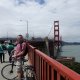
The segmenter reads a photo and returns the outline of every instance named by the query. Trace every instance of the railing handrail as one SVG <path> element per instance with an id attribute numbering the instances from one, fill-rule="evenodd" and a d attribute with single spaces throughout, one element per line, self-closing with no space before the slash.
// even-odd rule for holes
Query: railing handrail
<path id="1" fill-rule="evenodd" d="M 58 71 L 62 72 L 61 73 L 70 77 L 74 80 L 76 80 L 80 79 L 80 75 L 74 71 L 65 66 L 57 61 L 51 58 L 42 52 L 36 49 L 35 52 L 36 50 L 36 54 L 37 54 L 42 57 L 43 57 L 44 61 L 45 59 L 47 63 L 48 61 L 49 65 L 51 65 L 54 69 L 54 66 L 57 70 L 58 68 Z"/>
<path id="2" fill-rule="evenodd" d="M 37 49 L 35 49 L 35 54 L 39 56 L 40 57 L 52 67 L 58 71 L 58 72 L 64 76 L 68 76 L 67 77 L 71 79 L 69 80 L 80 80 L 80 75 L 74 71 L 65 66 L 57 61 L 51 58 L 42 52 Z M 29 44 L 29 49 L 34 49 L 34 47 L 30 45 Z"/>

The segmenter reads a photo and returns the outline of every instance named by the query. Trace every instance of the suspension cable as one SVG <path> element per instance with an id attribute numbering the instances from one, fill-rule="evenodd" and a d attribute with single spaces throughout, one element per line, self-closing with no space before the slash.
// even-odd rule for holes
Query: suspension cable
<path id="1" fill-rule="evenodd" d="M 49 33 L 48 33 L 47 37 L 49 37 L 50 34 L 53 29 L 53 24 L 52 26 Z"/>

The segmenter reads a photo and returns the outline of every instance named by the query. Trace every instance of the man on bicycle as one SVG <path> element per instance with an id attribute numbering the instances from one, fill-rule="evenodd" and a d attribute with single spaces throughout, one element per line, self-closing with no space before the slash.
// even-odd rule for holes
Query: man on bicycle
<path id="1" fill-rule="evenodd" d="M 14 49 L 14 55 L 12 57 L 16 58 L 16 66 L 17 70 L 18 80 L 24 80 L 22 78 L 24 77 L 23 72 L 23 68 L 22 70 L 23 63 L 22 65 L 24 56 L 23 55 L 25 51 L 26 47 L 26 42 L 24 42 L 24 39 L 22 35 L 18 35 L 17 38 L 17 44 L 15 48 Z"/>

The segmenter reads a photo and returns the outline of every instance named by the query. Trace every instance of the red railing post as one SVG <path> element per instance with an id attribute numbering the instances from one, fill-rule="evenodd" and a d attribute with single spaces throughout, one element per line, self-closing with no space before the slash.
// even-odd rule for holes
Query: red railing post
<path id="1" fill-rule="evenodd" d="M 54 80 L 54 74 L 52 66 L 51 69 L 51 80 Z"/>
<path id="2" fill-rule="evenodd" d="M 39 80 L 41 80 L 41 56 L 39 59 L 39 73 L 40 71 L 39 76 Z"/>
<path id="3" fill-rule="evenodd" d="M 49 65 L 47 65 L 47 79 L 49 80 Z"/>
<path id="4" fill-rule="evenodd" d="M 43 59 L 42 61 L 42 71 L 41 69 L 42 75 L 42 80 L 44 80 L 43 71 Z"/>
<path id="5" fill-rule="evenodd" d="M 57 80 L 60 80 L 60 75 L 61 74 L 57 73 Z"/>
<path id="6" fill-rule="evenodd" d="M 46 80 L 46 62 L 44 62 L 44 80 Z"/>

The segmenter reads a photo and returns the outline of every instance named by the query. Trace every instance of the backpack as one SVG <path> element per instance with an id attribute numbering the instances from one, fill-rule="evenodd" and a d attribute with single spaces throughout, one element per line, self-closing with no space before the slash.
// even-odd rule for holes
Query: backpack
<path id="1" fill-rule="evenodd" d="M 6 45 L 2 44 L 2 46 L 3 50 L 7 50 L 7 49 Z"/>
<path id="2" fill-rule="evenodd" d="M 1 45 L 0 43 L 0 51 L 3 53 L 2 43 Z"/>
<path id="3" fill-rule="evenodd" d="M 27 43 L 26 42 L 26 47 L 24 52 L 22 56 L 23 56 L 23 57 L 27 55 L 28 51 Z M 21 46 L 22 49 L 22 44 L 20 44 Z"/>

